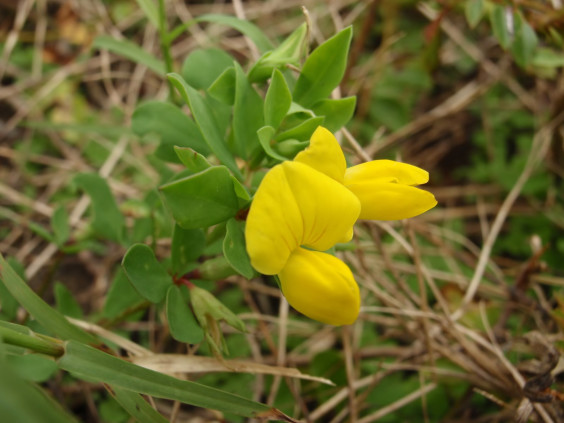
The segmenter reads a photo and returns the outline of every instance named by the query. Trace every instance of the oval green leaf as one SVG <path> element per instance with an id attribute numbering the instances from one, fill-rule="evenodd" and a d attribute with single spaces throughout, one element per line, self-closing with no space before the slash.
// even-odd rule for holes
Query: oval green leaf
<path id="1" fill-rule="evenodd" d="M 172 337 L 178 341 L 191 344 L 195 344 L 199 343 L 203 340 L 204 334 L 203 330 L 198 324 L 183 295 L 179 287 L 173 285 L 168 290 L 166 300 L 166 312 Z"/>
<path id="2" fill-rule="evenodd" d="M 195 50 L 188 55 L 185 60 L 182 67 L 182 75 L 185 81 L 191 86 L 197 89 L 202 89 L 206 90 L 226 69 L 232 66 L 234 60 L 229 54 L 222 50 L 215 48 L 210 48 L 206 49 L 199 49 Z"/>
<path id="3" fill-rule="evenodd" d="M 264 110 L 265 124 L 276 129 L 279 127 L 290 108 L 292 101 L 292 95 L 285 79 L 281 72 L 277 69 L 275 69 L 272 74 L 271 82 L 265 97 Z"/>
<path id="4" fill-rule="evenodd" d="M 141 295 L 148 300 L 154 303 L 158 303 L 165 298 L 167 290 L 173 282 L 171 278 L 164 268 L 157 260 L 151 248 L 143 244 L 135 244 L 129 248 L 122 261 L 122 265 L 129 280 Z"/>
<path id="5" fill-rule="evenodd" d="M 189 117 L 178 107 L 169 103 L 154 101 L 150 101 L 137 107 L 132 117 L 132 129 L 135 134 L 142 136 L 151 133 L 156 133 L 160 140 L 160 144 L 154 154 L 163 160 L 176 162 L 178 161 L 173 149 L 175 146 L 191 148 L 202 154 L 206 155 L 210 153 L 210 149 L 201 134 L 195 122 Z"/>
<path id="6" fill-rule="evenodd" d="M 200 229 L 185 229 L 175 224 L 172 240 L 171 255 L 171 260 L 172 270 L 174 274 L 181 275 L 188 271 L 188 266 L 200 257 L 203 251 L 206 241 L 204 232 Z"/>
<path id="7" fill-rule="evenodd" d="M 185 229 L 192 229 L 206 227 L 222 222 L 234 216 L 238 210 L 238 202 L 229 171 L 223 166 L 215 166 L 201 172 L 167 184 L 160 188 L 166 203 L 178 225 Z"/>
<path id="8" fill-rule="evenodd" d="M 506 7 L 498 4 L 494 4 L 491 9 L 489 17 L 493 32 L 500 45 L 506 50 L 511 44 L 511 37 L 507 26 L 506 17 Z"/>
<path id="9" fill-rule="evenodd" d="M 264 124 L 264 116 L 263 112 L 264 106 L 262 98 L 257 93 L 248 80 L 240 65 L 235 62 L 236 79 L 235 98 L 235 102 L 233 108 L 233 121 L 232 121 L 234 145 L 239 156 L 246 159 L 256 148 L 260 148 L 256 132 Z"/>
<path id="10" fill-rule="evenodd" d="M 239 273 L 249 279 L 251 279 L 255 272 L 251 265 L 249 257 L 246 250 L 244 232 L 242 228 L 242 224 L 234 219 L 230 219 L 227 223 L 226 228 L 226 235 L 223 244 L 223 249 L 224 255 L 229 264 Z"/>
<path id="11" fill-rule="evenodd" d="M 356 104 L 356 97 L 345 97 L 347 98 L 335 99 L 324 99 L 315 104 L 312 108 L 316 115 L 325 117 L 324 124 L 325 127 L 332 132 L 335 132 L 345 125 L 352 118 Z"/>
<path id="12" fill-rule="evenodd" d="M 204 97 L 192 87 L 186 83 L 182 77 L 174 72 L 167 75 L 169 80 L 173 84 L 189 107 L 192 112 L 195 121 L 201 133 L 207 144 L 219 160 L 233 172 L 242 181 L 243 177 L 238 167 L 232 154 L 228 149 L 218 123 L 210 106 Z"/>
<path id="13" fill-rule="evenodd" d="M 310 106 L 320 100 L 328 97 L 331 93 L 339 84 L 343 76 L 346 69 L 347 59 L 349 48 L 352 37 L 352 27 L 349 26 L 338 33 L 317 47 L 306 60 L 296 83 L 293 94 L 294 101 L 306 107 Z"/>

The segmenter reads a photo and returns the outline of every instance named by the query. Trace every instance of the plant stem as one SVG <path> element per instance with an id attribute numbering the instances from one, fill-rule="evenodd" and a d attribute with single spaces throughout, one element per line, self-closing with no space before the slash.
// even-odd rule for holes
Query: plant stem
<path id="1" fill-rule="evenodd" d="M 52 340 L 46 337 L 40 338 L 33 334 L 25 334 L 7 327 L 0 325 L 0 341 L 7 344 L 14 345 L 29 349 L 35 352 L 48 355 L 55 357 L 59 357 L 63 355 L 65 351 L 63 346 L 59 341 L 54 339 Z"/>

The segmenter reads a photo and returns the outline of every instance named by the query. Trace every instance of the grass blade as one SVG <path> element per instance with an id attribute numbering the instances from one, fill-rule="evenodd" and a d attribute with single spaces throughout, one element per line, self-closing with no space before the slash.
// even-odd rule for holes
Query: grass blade
<path id="1" fill-rule="evenodd" d="M 90 344 L 97 344 L 97 339 L 68 322 L 64 316 L 56 310 L 51 307 L 30 288 L 6 261 L 0 253 L 0 277 L 1 281 L 16 300 L 43 326 L 47 329 L 63 339 L 71 339 Z"/>
<path id="2" fill-rule="evenodd" d="M 66 343 L 65 354 L 57 361 L 60 368 L 93 381 L 98 381 L 127 390 L 162 398 L 172 399 L 196 406 L 249 417 L 266 416 L 285 418 L 282 413 L 265 405 L 213 388 L 193 382 L 182 380 L 141 367 L 88 346 L 74 341 L 70 341 Z"/>

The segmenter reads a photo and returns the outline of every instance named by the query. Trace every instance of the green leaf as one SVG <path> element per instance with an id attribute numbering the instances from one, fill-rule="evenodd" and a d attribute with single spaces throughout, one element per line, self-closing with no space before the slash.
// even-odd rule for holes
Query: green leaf
<path id="1" fill-rule="evenodd" d="M 226 235 L 223 244 L 223 249 L 224 255 L 229 264 L 239 273 L 249 279 L 253 277 L 255 273 L 246 250 L 245 238 L 242 223 L 241 223 L 234 219 L 230 219 L 227 223 L 226 229 Z"/>
<path id="2" fill-rule="evenodd" d="M 237 273 L 231 266 L 223 255 L 222 255 L 209 259 L 203 262 L 198 268 L 201 279 L 205 280 L 214 281 L 218 281 L 237 274 Z M 221 254 L 222 248 L 222 242 L 220 242 L 218 246 L 219 246 L 219 251 L 216 252 Z"/>
<path id="3" fill-rule="evenodd" d="M 74 339 L 86 343 L 97 344 L 97 340 L 92 336 L 81 329 L 73 325 L 59 312 L 51 307 L 36 294 L 31 289 L 0 254 L 0 277 L 1 281 L 6 287 L 11 294 L 30 315 L 49 331 L 63 339 Z"/>
<path id="4" fill-rule="evenodd" d="M 309 117 L 315 117 L 315 114 L 311 111 L 313 110 L 304 107 L 299 104 L 292 102 L 289 109 L 287 113 L 288 116 L 295 115 L 301 115 L 299 114 L 305 115 Z"/>
<path id="5" fill-rule="evenodd" d="M 289 139 L 305 140 L 309 140 L 311 136 L 315 130 L 318 126 L 324 123 L 324 116 L 310 118 L 304 121 L 298 125 L 282 133 L 278 134 L 275 138 L 277 141 L 281 141 Z"/>
<path id="6" fill-rule="evenodd" d="M 564 53 L 547 48 L 538 48 L 535 52 L 532 62 L 533 66 L 552 68 L 564 67 Z"/>
<path id="7" fill-rule="evenodd" d="M 167 423 L 170 422 L 157 411 L 140 395 L 138 393 L 114 386 L 106 386 L 108 390 L 115 400 L 139 423 Z"/>
<path id="8" fill-rule="evenodd" d="M 172 272 L 177 275 L 184 275 L 188 270 L 189 265 L 199 258 L 202 254 L 206 241 L 204 232 L 200 229 L 184 229 L 176 224 L 175 226 L 172 239 L 171 254 L 171 260 Z"/>
<path id="9" fill-rule="evenodd" d="M 293 94 L 294 101 L 305 107 L 311 106 L 319 100 L 327 98 L 331 93 L 339 84 L 343 76 L 346 69 L 347 57 L 352 36 L 352 27 L 349 26 L 332 37 L 316 48 L 306 60 L 296 83 Z"/>
<path id="10" fill-rule="evenodd" d="M 173 285 L 168 289 L 166 300 L 166 312 L 172 337 L 178 341 L 191 344 L 196 344 L 201 342 L 204 337 L 204 333 L 202 329 L 198 324 L 183 295 L 179 287 Z"/>
<path id="11" fill-rule="evenodd" d="M 484 5 L 484 0 L 467 0 L 465 7 L 465 12 L 466 18 L 471 28 L 475 28 L 482 18 L 484 14 L 485 10 Z"/>
<path id="12" fill-rule="evenodd" d="M 275 69 L 272 74 L 271 82 L 265 97 L 264 110 L 265 124 L 276 129 L 279 127 L 289 110 L 292 103 L 292 95 L 285 79 L 281 72 L 277 69 Z"/>
<path id="13" fill-rule="evenodd" d="M 276 153 L 282 155 L 286 160 L 294 158 L 294 156 L 304 149 L 309 145 L 309 141 L 300 141 L 293 139 L 289 139 L 276 143 L 273 147 Z"/>
<path id="14" fill-rule="evenodd" d="M 236 78 L 235 101 L 233 109 L 233 137 L 236 150 L 239 156 L 245 159 L 258 147 L 258 140 L 256 132 L 263 124 L 264 120 L 263 109 L 263 100 L 256 92 L 247 79 L 247 77 L 238 63 L 235 63 Z"/>
<path id="15" fill-rule="evenodd" d="M 164 160 L 173 162 L 177 162 L 177 157 L 173 149 L 175 146 L 191 148 L 204 155 L 208 155 L 210 150 L 200 131 L 194 121 L 189 117 L 179 108 L 173 104 L 155 101 L 151 101 L 138 106 L 132 116 L 132 131 L 141 137 L 150 133 L 154 133 L 158 135 L 161 142 L 155 153 L 156 156 Z"/>
<path id="16" fill-rule="evenodd" d="M 96 403 L 96 407 L 98 415 L 98 419 L 106 423 L 126 423 L 130 416 L 127 411 L 123 409 L 123 407 L 112 397 L 107 398 L 100 398 Z M 106 385 L 105 387 L 107 390 L 112 389 Z"/>
<path id="17" fill-rule="evenodd" d="M 549 39 L 555 46 L 560 48 L 564 48 L 564 41 L 563 34 L 562 34 L 554 27 L 550 26 L 548 29 L 549 35 Z"/>
<path id="18" fill-rule="evenodd" d="M 356 104 L 356 97 L 345 97 L 347 98 L 335 99 L 328 99 L 322 100 L 314 105 L 312 108 L 316 115 L 325 117 L 324 124 L 325 127 L 332 132 L 335 132 L 344 126 L 353 116 Z"/>
<path id="19" fill-rule="evenodd" d="M 178 225 L 186 229 L 190 229 L 206 227 L 222 222 L 234 216 L 238 210 L 238 203 L 231 177 L 228 170 L 223 166 L 215 166 L 201 172 L 167 184 L 160 188 L 167 205 Z"/>
<path id="20" fill-rule="evenodd" d="M 75 423 L 79 422 L 75 418 L 64 411 L 61 406 L 41 389 L 32 383 L 22 380 L 10 367 L 10 365 L 0 360 L 0 397 L 0 415 L 5 422 L 46 423 Z"/>
<path id="21" fill-rule="evenodd" d="M 264 126 L 257 131 L 258 138 L 261 145 L 263 149 L 268 156 L 277 160 L 284 161 L 288 158 L 279 154 L 272 148 L 271 144 L 273 137 L 275 133 L 275 129 L 271 126 Z"/>
<path id="22" fill-rule="evenodd" d="M 245 333 L 247 330 L 244 321 L 240 318 L 228 307 L 213 294 L 208 290 L 194 286 L 192 290 L 191 301 L 194 307 L 197 307 L 199 312 L 197 315 L 200 321 L 210 321 L 204 316 L 208 315 L 217 321 L 225 321 L 227 324 L 241 332 Z"/>
<path id="23" fill-rule="evenodd" d="M 526 67 L 530 65 L 534 57 L 536 49 L 538 45 L 538 39 L 536 33 L 520 13 L 514 13 L 514 20 L 515 30 L 514 41 L 511 48 L 514 57 L 517 64 L 522 67 Z"/>
<path id="24" fill-rule="evenodd" d="M 0 309 L 4 316 L 8 320 L 15 320 L 17 316 L 18 307 L 19 307 L 18 301 L 14 298 L 7 288 L 3 283 L 0 283 Z M 14 267 L 18 265 L 13 260 L 9 258 L 8 262 Z"/>
<path id="25" fill-rule="evenodd" d="M 244 179 L 237 165 L 233 156 L 229 151 L 219 130 L 219 125 L 215 119 L 214 114 L 205 100 L 196 90 L 188 85 L 179 74 L 172 73 L 167 75 L 173 85 L 174 85 L 190 108 L 202 135 L 210 148 L 220 161 L 232 171 L 239 179 Z"/>
<path id="26" fill-rule="evenodd" d="M 174 147 L 174 150 L 181 162 L 186 166 L 189 171 L 193 173 L 197 173 L 207 169 L 212 166 L 205 157 L 194 150 L 190 148 L 180 147 Z"/>
<path id="27" fill-rule="evenodd" d="M 506 7 L 502 5 L 494 4 L 490 10 L 490 14 L 489 16 L 492 27 L 493 32 L 500 45 L 506 50 L 511 44 L 511 38 L 507 24 L 506 19 Z"/>
<path id="28" fill-rule="evenodd" d="M 97 37 L 96 37 L 92 45 L 95 48 L 106 49 L 120 56 L 124 57 L 142 65 L 144 65 L 158 74 L 164 76 L 166 72 L 164 63 L 152 55 L 141 48 L 136 44 L 130 41 L 124 40 L 116 40 L 110 36 L 102 35 Z"/>
<path id="29" fill-rule="evenodd" d="M 63 315 L 71 317 L 80 319 L 83 317 L 83 313 L 81 307 L 66 286 L 59 282 L 56 282 L 54 289 L 55 301 L 58 309 Z"/>
<path id="30" fill-rule="evenodd" d="M 117 316 L 129 309 L 145 301 L 142 297 L 129 281 L 123 268 L 119 268 L 117 271 L 106 298 L 103 311 L 103 316 L 106 318 L 112 318 Z"/>
<path id="31" fill-rule="evenodd" d="M 153 26 L 158 29 L 159 27 L 159 16 L 157 8 L 153 0 L 136 0 L 139 6 L 143 11 L 146 16 Z"/>
<path id="32" fill-rule="evenodd" d="M 251 198 L 244 185 L 238 180 L 235 177 L 231 176 L 231 177 L 236 195 L 238 199 L 238 208 L 241 209 L 245 206 L 250 202 Z"/>
<path id="33" fill-rule="evenodd" d="M 6 362 L 17 375 L 23 379 L 32 382 L 44 382 L 52 377 L 57 370 L 57 366 L 55 362 L 45 356 L 37 354 L 27 354 L 22 356 L 12 355 L 6 357 Z"/>
<path id="34" fill-rule="evenodd" d="M 90 197 L 93 210 L 93 215 L 92 228 L 96 234 L 102 238 L 118 242 L 122 241 L 125 222 L 123 215 L 120 212 L 114 197 L 105 179 L 94 173 L 83 173 L 75 176 L 73 180 L 75 184 L 87 193 Z"/>
<path id="35" fill-rule="evenodd" d="M 181 74 L 187 84 L 197 89 L 206 89 L 228 68 L 232 67 L 234 60 L 229 54 L 222 50 L 214 48 L 198 49 L 190 53 L 186 58 L 183 64 Z"/>
<path id="36" fill-rule="evenodd" d="M 88 379 L 135 392 L 141 393 L 159 398 L 166 398 L 176 400 L 199 407 L 208 408 L 249 417 L 271 413 L 270 417 L 283 417 L 282 413 L 265 405 L 213 388 L 193 382 L 182 380 L 144 368 L 77 342 L 71 341 L 66 344 L 65 353 L 58 361 L 59 368 Z"/>
<path id="37" fill-rule="evenodd" d="M 63 206 L 60 206 L 55 209 L 51 218 L 51 225 L 54 235 L 54 239 L 56 243 L 59 247 L 65 244 L 68 239 L 69 239 L 71 230 L 69 222 L 69 218 L 68 214 Z"/>
<path id="38" fill-rule="evenodd" d="M 255 64 L 249 72 L 248 77 L 251 82 L 262 82 L 271 76 L 274 69 L 283 67 L 290 65 L 299 66 L 300 60 L 305 53 L 307 41 L 307 36 L 308 30 L 305 22 L 293 32 L 275 49 L 264 54 Z"/>
<path id="39" fill-rule="evenodd" d="M 223 72 L 211 85 L 208 90 L 208 94 L 212 97 L 221 102 L 228 105 L 232 106 L 235 102 L 235 98 L 236 76 L 235 67 L 230 67 Z"/>
<path id="40" fill-rule="evenodd" d="M 127 251 L 122 261 L 122 266 L 129 280 L 141 295 L 148 300 L 154 303 L 158 303 L 165 298 L 167 290 L 173 282 L 171 278 L 164 268 L 157 260 L 151 248 L 144 244 L 134 244 Z"/>
<path id="41" fill-rule="evenodd" d="M 216 356 L 220 356 L 224 353 L 229 354 L 226 342 L 221 331 L 219 330 L 218 323 L 223 320 L 229 325 L 242 332 L 247 331 L 244 322 L 210 292 L 196 286 L 192 286 L 190 294 L 190 299 L 195 316 L 203 329 L 207 343 Z"/>

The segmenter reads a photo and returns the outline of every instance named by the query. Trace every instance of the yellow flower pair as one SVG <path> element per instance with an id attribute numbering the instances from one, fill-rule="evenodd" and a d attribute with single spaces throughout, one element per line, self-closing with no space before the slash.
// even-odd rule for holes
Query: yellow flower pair
<path id="1" fill-rule="evenodd" d="M 314 320 L 334 325 L 351 324 L 357 319 L 360 306 L 359 289 L 348 266 L 333 255 L 323 252 L 338 243 L 350 241 L 356 219 L 398 220 L 415 216 L 435 207 L 436 201 L 432 193 L 413 187 L 428 182 L 428 172 L 407 164 L 386 160 L 378 160 L 347 168 L 344 155 L 333 133 L 319 126 L 310 139 L 310 146 L 296 156 L 293 161 L 286 161 L 272 168 L 265 176 L 255 195 L 247 218 L 246 231 L 247 249 L 253 268 L 266 275 L 278 275 L 284 296 L 295 309 Z"/>

